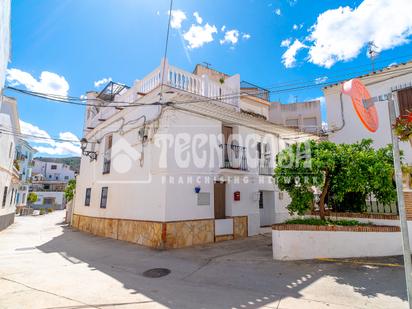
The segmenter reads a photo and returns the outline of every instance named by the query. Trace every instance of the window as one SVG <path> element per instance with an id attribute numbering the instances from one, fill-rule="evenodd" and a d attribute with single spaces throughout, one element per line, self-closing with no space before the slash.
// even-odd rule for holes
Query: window
<path id="1" fill-rule="evenodd" d="M 57 165 L 51 165 L 51 169 L 54 170 L 56 170 L 57 169 Z"/>
<path id="2" fill-rule="evenodd" d="M 110 173 L 111 156 L 112 140 L 113 135 L 108 135 L 110 136 L 106 136 L 105 141 L 104 159 L 103 166 L 103 174 L 107 174 Z"/>
<path id="3" fill-rule="evenodd" d="M 13 202 L 14 192 L 15 194 L 15 190 L 13 187 L 11 192 L 9 205 L 11 206 Z"/>
<path id="4" fill-rule="evenodd" d="M 263 209 L 264 208 L 263 203 L 263 191 L 259 191 L 259 209 Z"/>
<path id="5" fill-rule="evenodd" d="M 107 204 L 108 188 L 109 187 L 102 187 L 101 195 L 100 208 L 106 208 Z"/>
<path id="6" fill-rule="evenodd" d="M 8 188 L 6 185 L 4 188 L 3 194 L 2 207 L 5 207 L 6 203 L 7 195 Z"/>
<path id="7" fill-rule="evenodd" d="M 409 112 L 412 111 L 412 88 L 407 88 L 397 92 L 399 107 L 399 114 L 401 115 L 405 115 Z"/>
<path id="8" fill-rule="evenodd" d="M 86 188 L 85 202 L 85 206 L 90 206 L 91 192 L 91 188 Z M 107 196 L 107 193 L 106 194 Z"/>
<path id="9" fill-rule="evenodd" d="M 64 179 L 67 180 L 69 179 L 69 176 L 64 176 Z"/>

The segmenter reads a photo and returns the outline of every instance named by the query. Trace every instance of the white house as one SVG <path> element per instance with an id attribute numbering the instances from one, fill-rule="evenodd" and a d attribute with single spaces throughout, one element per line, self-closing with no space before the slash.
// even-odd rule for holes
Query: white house
<path id="1" fill-rule="evenodd" d="M 367 138 L 373 139 L 373 145 L 377 148 L 381 148 L 391 143 L 391 138 L 390 125 L 387 101 L 379 102 L 375 103 L 379 120 L 379 125 L 377 130 L 373 133 L 367 130 L 363 125 L 352 105 L 351 98 L 341 93 L 342 84 L 336 84 L 323 88 L 326 103 L 328 128 L 332 131 L 329 136 L 330 141 L 341 143 L 353 143 L 362 139 Z M 398 113 L 403 114 L 408 110 L 412 111 L 412 61 L 397 65 L 393 65 L 377 72 L 360 76 L 359 78 L 367 88 L 372 97 L 387 94 L 392 91 L 396 94 L 395 98 L 396 108 Z M 400 148 L 404 154 L 404 161 L 412 165 L 412 149 L 409 142 L 400 142 Z M 402 90 L 397 91 L 400 87 Z"/>
<path id="2" fill-rule="evenodd" d="M 14 222 L 15 211 L 17 194 L 19 185 L 19 173 L 15 165 L 16 145 L 18 141 L 15 134 L 20 132 L 19 118 L 17 108 L 17 103 L 15 99 L 3 96 L 2 98 L 3 102 L 0 109 L 0 230 L 5 228 Z"/>
<path id="3" fill-rule="evenodd" d="M 34 165 L 32 169 L 32 175 L 36 175 L 40 174 L 43 175 L 45 180 L 52 181 L 58 181 L 67 182 L 70 180 L 75 178 L 75 172 L 67 165 L 62 163 L 48 162 L 42 161 L 38 159 L 34 159 Z"/>
<path id="4" fill-rule="evenodd" d="M 30 146 L 28 142 L 22 139 L 18 139 L 18 143 L 16 147 L 16 160 L 19 167 L 20 183 L 17 195 L 17 202 L 16 200 L 17 207 L 25 207 L 27 204 L 27 200 L 28 194 L 32 173 L 32 168 L 34 163 L 33 159 L 33 155 L 37 152 L 34 148 Z"/>
<path id="5" fill-rule="evenodd" d="M 38 180 L 40 176 L 35 176 L 37 177 L 33 177 L 32 182 L 29 188 L 29 192 L 34 192 L 38 197 L 37 201 L 30 206 L 35 209 L 46 208 L 61 209 L 65 208 L 66 201 L 64 195 L 64 191 L 67 185 L 67 182 L 61 181 Z"/>
<path id="6" fill-rule="evenodd" d="M 293 103 L 283 104 L 279 102 L 272 102 L 269 109 L 269 121 L 274 123 L 283 125 L 291 128 L 295 128 L 306 132 L 315 133 L 320 133 L 322 128 L 322 124 L 320 104 L 320 100 L 312 100 L 314 101 L 299 102 Z"/>
<path id="7" fill-rule="evenodd" d="M 82 140 L 83 154 L 77 182 L 72 224 L 76 228 L 99 235 L 129 241 L 156 248 L 174 248 L 244 237 L 259 233 L 259 227 L 282 221 L 289 216 L 285 207 L 289 202 L 288 198 L 278 191 L 272 177 L 276 154 L 290 143 L 304 140 L 313 136 L 266 121 L 270 104 L 256 89 L 240 96 L 242 89 L 239 75 L 230 76 L 198 65 L 193 74 L 162 62 L 160 66 L 130 88 L 120 84 L 109 83 L 101 93 L 89 92 L 87 96 L 88 107 L 86 111 L 84 132 L 86 140 Z M 165 85 L 161 85 L 163 71 Z"/>

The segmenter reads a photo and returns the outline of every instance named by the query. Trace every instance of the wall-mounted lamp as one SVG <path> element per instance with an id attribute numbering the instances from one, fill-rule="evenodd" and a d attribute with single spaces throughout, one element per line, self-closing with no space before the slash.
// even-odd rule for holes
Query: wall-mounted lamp
<path id="1" fill-rule="evenodd" d="M 199 193 L 201 190 L 200 186 L 196 186 L 195 189 L 195 193 Z"/>
<path id="2" fill-rule="evenodd" d="M 94 151 L 90 151 L 86 150 L 88 143 L 89 143 L 86 138 L 82 138 L 80 141 L 82 153 L 85 156 L 89 156 L 91 160 L 91 161 L 96 160 L 97 160 L 97 152 Z"/>

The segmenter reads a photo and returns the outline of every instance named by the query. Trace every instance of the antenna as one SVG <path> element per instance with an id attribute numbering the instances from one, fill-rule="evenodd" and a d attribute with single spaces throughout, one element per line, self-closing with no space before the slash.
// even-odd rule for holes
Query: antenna
<path id="1" fill-rule="evenodd" d="M 211 65 L 210 63 L 206 62 L 202 62 L 206 67 L 208 70 Z"/>
<path id="2" fill-rule="evenodd" d="M 375 72 L 375 63 L 374 65 L 375 59 L 378 55 L 379 54 L 377 46 L 375 45 L 373 41 L 369 41 L 371 42 L 368 42 L 368 54 L 371 60 L 372 70 L 372 72 Z"/>

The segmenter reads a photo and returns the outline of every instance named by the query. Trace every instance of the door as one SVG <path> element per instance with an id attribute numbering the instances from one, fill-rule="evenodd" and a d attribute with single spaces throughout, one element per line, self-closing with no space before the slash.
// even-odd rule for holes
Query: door
<path id="1" fill-rule="evenodd" d="M 274 191 L 259 191 L 259 204 L 260 222 L 260 227 L 269 226 L 274 223 L 274 215 L 275 206 Z"/>
<path id="2" fill-rule="evenodd" d="M 215 219 L 224 219 L 226 218 L 225 211 L 225 198 L 226 200 L 225 187 L 226 187 L 224 182 L 215 182 L 214 185 L 214 213 Z"/>

